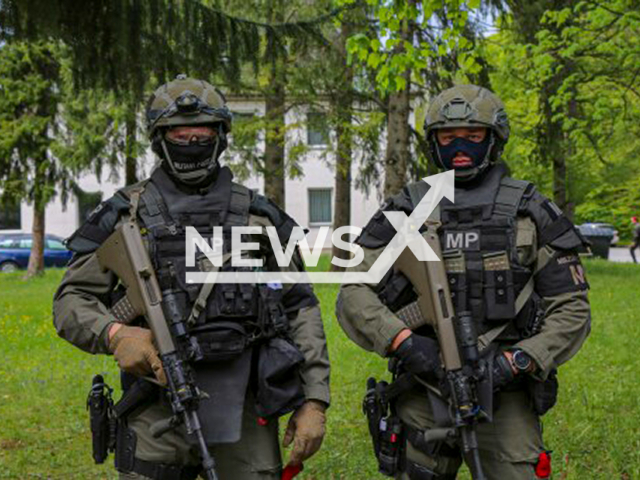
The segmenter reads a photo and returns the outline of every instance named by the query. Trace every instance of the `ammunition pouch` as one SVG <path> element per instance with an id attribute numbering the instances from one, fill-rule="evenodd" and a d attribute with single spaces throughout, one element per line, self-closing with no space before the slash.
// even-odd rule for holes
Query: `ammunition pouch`
<path id="1" fill-rule="evenodd" d="M 532 403 L 532 407 L 534 411 L 538 416 L 542 416 L 550 410 L 555 404 L 557 400 L 559 385 L 557 378 L 557 371 L 553 370 L 545 381 L 539 381 L 532 377 L 527 377 L 527 389 Z"/>
<path id="2" fill-rule="evenodd" d="M 256 367 L 257 373 L 256 402 L 256 411 L 259 417 L 279 417 L 301 406 L 305 399 L 299 370 L 305 359 L 299 349 L 291 342 L 279 337 L 273 337 L 258 347 Z"/>
<path id="3" fill-rule="evenodd" d="M 510 269 L 507 251 L 486 253 L 483 256 L 483 265 L 485 312 L 485 317 L 487 321 L 499 320 L 503 321 L 513 319 L 516 313 L 515 308 L 515 295 L 514 290 L 513 271 Z"/>
<path id="4" fill-rule="evenodd" d="M 238 283 L 238 284 L 230 283 L 232 284 L 219 284 L 214 287 L 213 296 L 213 301 L 208 302 L 207 314 L 207 319 L 226 318 L 232 318 L 245 319 L 248 317 L 256 317 L 258 313 L 258 296 L 254 285 Z"/>
<path id="5" fill-rule="evenodd" d="M 407 277 L 402 272 L 391 268 L 376 288 L 376 292 L 379 298 L 391 311 L 395 312 L 406 305 L 414 301 L 418 298 L 413 286 Z"/>
<path id="6" fill-rule="evenodd" d="M 218 362 L 231 360 L 240 356 L 247 347 L 247 334 L 242 323 L 227 321 L 216 321 L 199 326 L 191 330 L 190 334 L 195 337 L 201 350 L 202 356 L 201 362 Z"/>

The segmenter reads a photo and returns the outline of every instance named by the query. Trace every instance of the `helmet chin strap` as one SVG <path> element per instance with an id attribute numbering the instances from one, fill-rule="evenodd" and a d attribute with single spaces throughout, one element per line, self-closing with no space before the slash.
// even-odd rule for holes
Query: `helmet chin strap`
<path id="1" fill-rule="evenodd" d="M 205 169 L 200 169 L 190 172 L 178 172 L 169 154 L 164 137 L 161 137 L 161 146 L 166 161 L 175 177 L 182 182 L 188 185 L 196 185 L 210 174 L 218 166 L 218 153 L 221 142 L 219 134 L 216 139 L 216 143 L 210 159 L 209 164 Z"/>

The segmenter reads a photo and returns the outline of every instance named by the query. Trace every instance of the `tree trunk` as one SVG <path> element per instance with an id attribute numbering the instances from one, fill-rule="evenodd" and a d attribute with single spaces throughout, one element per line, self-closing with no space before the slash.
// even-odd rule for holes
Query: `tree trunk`
<path id="1" fill-rule="evenodd" d="M 34 204 L 34 208 L 32 234 L 32 245 L 25 279 L 29 279 L 38 276 L 43 275 L 44 270 L 45 214 L 45 205 L 40 201 L 36 201 Z"/>
<path id="2" fill-rule="evenodd" d="M 125 146 L 125 185 L 131 185 L 138 182 L 137 171 L 137 141 L 136 134 L 137 130 L 136 117 L 136 110 L 135 105 L 131 104 L 126 108 L 128 109 L 125 124 L 125 131 L 126 135 Z"/>
<path id="3" fill-rule="evenodd" d="M 410 141 L 409 137 L 410 133 L 409 124 L 410 102 L 410 92 L 409 83 L 407 80 L 407 86 L 404 90 L 392 93 L 389 97 L 388 103 L 387 128 L 387 139 L 385 163 L 385 172 L 384 195 L 387 198 L 401 191 L 405 184 L 408 164 Z M 411 77 L 408 70 L 404 75 L 407 79 Z"/>
<path id="4" fill-rule="evenodd" d="M 351 94 L 353 78 L 353 70 L 349 65 L 347 59 L 346 42 L 351 33 L 350 25 L 344 24 L 336 46 L 341 69 L 344 71 L 335 94 L 332 100 L 332 109 L 336 112 L 337 122 L 336 131 L 337 147 L 336 151 L 335 190 L 333 230 L 351 224 L 351 176 L 353 141 L 351 125 L 352 121 L 352 104 L 353 100 Z M 338 248 L 334 245 L 332 249 L 332 256 L 337 258 L 346 259 L 350 258 L 350 252 Z M 341 267 L 331 264 L 331 271 L 345 270 Z"/>
<path id="5" fill-rule="evenodd" d="M 551 96 L 557 92 L 558 86 L 562 83 L 563 77 L 561 72 L 553 77 L 543 87 L 541 91 L 541 98 L 543 118 L 541 124 L 541 129 L 539 133 L 539 147 L 540 155 L 544 163 L 552 165 L 553 179 L 553 200 L 560 209 L 565 211 L 567 206 L 566 169 L 567 142 L 565 140 L 562 122 L 553 118 L 556 113 L 551 104 Z"/>
<path id="6" fill-rule="evenodd" d="M 271 90 L 265 99 L 265 116 L 267 120 L 265 148 L 264 171 L 264 181 L 265 195 L 282 208 L 285 209 L 285 146 L 285 92 L 284 85 L 278 82 L 275 77 L 271 77 L 274 82 Z"/>
<path id="7" fill-rule="evenodd" d="M 402 76 L 405 80 L 405 89 L 389 94 L 387 120 L 387 139 L 385 163 L 385 173 L 384 196 L 387 198 L 401 191 L 406 181 L 409 162 L 410 134 L 409 118 L 410 110 L 410 88 L 411 70 L 407 69 Z M 402 35 L 402 41 L 396 48 L 399 52 L 404 50 L 404 41 L 412 43 L 413 37 L 413 27 L 405 23 Z"/>
<path id="8" fill-rule="evenodd" d="M 285 88 L 286 84 L 285 69 L 285 61 L 274 44 L 269 74 L 269 85 L 265 93 L 265 117 L 267 121 L 266 129 L 264 167 L 264 185 L 265 195 L 282 208 L 285 209 L 285 180 L 286 176 L 285 157 L 285 107 L 286 97 Z M 284 21 L 284 0 L 269 0 L 267 7 L 267 19 L 272 23 L 278 23 Z"/>

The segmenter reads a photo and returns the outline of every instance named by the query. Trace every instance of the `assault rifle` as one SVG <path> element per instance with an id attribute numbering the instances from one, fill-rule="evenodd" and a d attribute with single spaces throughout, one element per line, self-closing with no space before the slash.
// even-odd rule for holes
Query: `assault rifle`
<path id="1" fill-rule="evenodd" d="M 126 296 L 116 303 L 111 312 L 121 321 L 125 323 L 139 316 L 144 315 L 155 340 L 168 384 L 167 392 L 173 412 L 172 418 L 151 426 L 152 434 L 157 437 L 181 424 L 185 425 L 188 434 L 192 435 L 197 442 L 207 480 L 217 480 L 214 460 L 208 450 L 197 411 L 200 400 L 206 396 L 196 385 L 188 360 L 195 359 L 200 355 L 196 344 L 190 343 L 186 328 L 179 317 L 173 314 L 175 309 L 170 295 L 165 295 L 165 301 L 146 248 L 137 222 L 130 218 L 123 222 L 96 252 L 99 264 L 105 270 L 112 270 L 126 289 Z"/>
<path id="2" fill-rule="evenodd" d="M 418 295 L 418 300 L 395 313 L 411 328 L 427 323 L 432 326 L 436 333 L 446 374 L 446 381 L 450 406 L 452 428 L 433 428 L 425 431 L 423 441 L 428 442 L 456 438 L 461 448 L 474 480 L 486 480 L 479 457 L 476 430 L 476 424 L 488 416 L 480 406 L 478 394 L 478 385 L 485 375 L 485 369 L 479 355 L 477 334 L 470 312 L 454 312 L 444 261 L 437 232 L 438 222 L 426 221 L 427 230 L 422 236 L 442 261 L 418 261 L 411 249 L 406 247 L 393 266 L 408 278 Z"/>

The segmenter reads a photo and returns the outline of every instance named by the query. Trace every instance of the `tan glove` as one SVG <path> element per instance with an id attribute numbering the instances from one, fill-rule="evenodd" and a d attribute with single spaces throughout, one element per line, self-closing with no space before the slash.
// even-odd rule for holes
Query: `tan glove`
<path id="1" fill-rule="evenodd" d="M 290 465 L 298 465 L 316 453 L 319 449 L 322 443 L 325 432 L 325 424 L 326 420 L 325 413 L 326 407 L 323 403 L 313 400 L 308 400 L 299 408 L 294 412 L 290 419 L 284 436 L 283 443 L 285 447 L 289 446 L 293 441 L 294 443 L 289 462 Z"/>
<path id="2" fill-rule="evenodd" d="M 168 384 L 163 370 L 161 361 L 158 355 L 157 350 L 153 342 L 152 332 L 147 329 L 122 325 L 114 334 L 109 343 L 109 349 L 113 354 L 119 366 L 123 371 L 139 376 L 144 376 L 153 373 L 158 381 L 164 385 Z"/>

